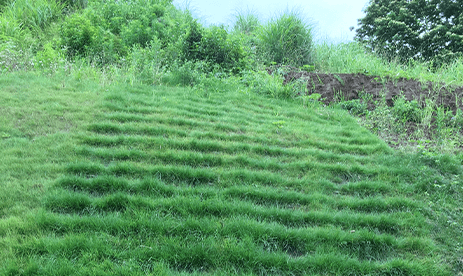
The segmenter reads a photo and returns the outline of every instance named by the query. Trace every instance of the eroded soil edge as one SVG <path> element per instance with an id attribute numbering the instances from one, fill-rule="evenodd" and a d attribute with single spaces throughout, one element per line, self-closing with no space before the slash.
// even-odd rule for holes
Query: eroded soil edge
<path id="1" fill-rule="evenodd" d="M 430 99 L 437 105 L 454 111 L 459 108 L 463 108 L 463 87 L 450 86 L 442 83 L 433 83 L 429 82 L 425 83 L 415 80 L 402 78 L 396 79 L 381 77 L 369 76 L 362 74 L 326 74 L 292 70 L 283 74 L 285 84 L 297 80 L 307 82 L 307 88 L 308 94 L 319 93 L 323 102 L 326 104 L 336 101 L 344 100 L 345 101 L 362 98 L 362 94 L 371 97 L 368 105 L 372 105 L 377 101 L 384 99 L 392 107 L 394 98 L 403 95 L 408 101 L 417 100 L 421 106 L 425 106 L 426 99 Z M 268 71 L 272 74 L 272 69 Z"/>

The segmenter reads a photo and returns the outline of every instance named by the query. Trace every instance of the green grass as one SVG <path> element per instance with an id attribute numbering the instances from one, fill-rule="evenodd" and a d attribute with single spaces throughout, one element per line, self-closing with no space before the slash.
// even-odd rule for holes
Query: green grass
<path id="1" fill-rule="evenodd" d="M 66 7 L 53 0 L 23 1 L 3 7 L 0 27 L 0 275 L 396 275 L 459 275 L 463 273 L 462 198 L 461 112 L 452 115 L 433 103 L 422 110 L 398 99 L 393 109 L 380 102 L 376 111 L 366 112 L 366 104 L 359 101 L 325 107 L 315 98 L 293 98 L 304 90 L 302 82 L 283 86 L 281 76 L 285 67 L 270 77 L 264 66 L 274 62 L 288 62 L 310 71 L 334 73 L 363 73 L 377 76 L 379 80 L 402 77 L 434 82 L 433 87 L 463 85 L 461 59 L 437 69 L 415 60 L 405 64 L 386 62 L 368 53 L 358 44 L 312 44 L 311 26 L 298 12 L 290 10 L 262 25 L 255 12 L 238 13 L 233 33 L 216 27 L 204 29 L 203 35 L 212 42 L 206 54 L 222 53 L 214 35 L 228 35 L 231 48 L 241 57 L 229 64 L 234 75 L 214 64 L 203 61 L 180 62 L 186 31 L 194 20 L 189 13 L 155 1 L 140 1 L 124 7 L 92 1 L 80 16 L 99 32 L 97 42 L 84 49 L 94 54 L 71 61 L 66 59 L 59 32 L 74 10 L 86 7 L 86 1 L 65 1 Z M 401 138 L 409 120 L 421 123 L 416 134 L 404 138 L 411 144 L 418 144 L 414 150 L 392 150 L 382 139 Z M 155 28 L 158 32 L 146 48 L 124 44 Z M 133 10 L 143 11 L 134 15 L 133 31 L 119 24 L 120 15 Z M 340 109 L 343 105 L 353 113 L 365 115 L 361 120 Z M 192 86 L 187 88 L 166 87 L 162 84 Z"/>
<path id="2" fill-rule="evenodd" d="M 461 252 L 461 217 L 457 214 L 461 201 L 461 160 L 451 156 L 422 155 L 393 152 L 386 144 L 364 129 L 345 111 L 334 108 L 305 108 L 297 102 L 267 98 L 237 90 L 204 94 L 196 89 L 144 86 L 115 85 L 103 86 L 87 77 L 63 76 L 45 77 L 30 73 L 10 73 L 0 78 L 2 119 L 1 164 L 0 248 L 1 274 L 9 275 L 208 275 L 238 274 L 249 275 L 449 275 L 462 271 L 458 256 Z"/>
<path id="3" fill-rule="evenodd" d="M 54 180 L 62 169 L 63 164 L 72 160 L 72 155 L 68 154 L 73 149 L 75 141 L 71 135 L 82 129 L 82 124 L 91 119 L 93 113 L 97 110 L 93 107 L 99 100 L 97 84 L 89 82 L 85 84 L 75 81 L 70 78 L 58 76 L 49 78 L 30 73 L 20 73 L 16 74 L 8 74 L 0 76 L 0 82 L 2 87 L 0 97 L 0 108 L 2 115 L 0 119 L 0 141 L 1 157 L 0 167 L 2 183 L 1 190 L 2 216 L 9 216 L 15 208 L 19 210 L 23 208 L 14 202 L 23 197 L 33 199 L 28 207 L 37 206 L 35 196 L 43 192 L 49 182 Z"/>
<path id="4" fill-rule="evenodd" d="M 459 85 L 463 85 L 463 59 L 458 59 L 439 68 L 433 68 L 430 64 L 423 62 L 411 60 L 406 65 L 399 62 L 388 62 L 373 54 L 368 52 L 359 44 L 355 42 L 334 44 L 322 42 L 316 45 L 315 50 L 316 62 L 315 60 L 316 69 L 328 73 L 346 73 L 350 74 L 361 73 L 380 77 L 403 78 L 419 80 L 425 83 L 429 81 L 433 82 L 436 88 Z"/>

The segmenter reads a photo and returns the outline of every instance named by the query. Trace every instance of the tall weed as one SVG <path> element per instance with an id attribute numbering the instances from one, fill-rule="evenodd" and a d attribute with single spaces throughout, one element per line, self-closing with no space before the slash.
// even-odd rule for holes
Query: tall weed
<path id="1" fill-rule="evenodd" d="M 169 85 L 176 86 L 180 85 L 181 86 L 193 86 L 199 83 L 202 75 L 207 71 L 208 65 L 204 62 L 197 62 L 187 61 L 183 63 L 176 62 L 170 66 L 170 68 L 162 78 L 162 82 Z"/>
<path id="2" fill-rule="evenodd" d="M 38 51 L 35 56 L 34 63 L 36 69 L 42 69 L 47 72 L 55 72 L 62 67 L 65 61 L 65 57 L 64 52 L 59 49 L 56 49 L 50 41 L 49 43 L 45 44 L 42 50 Z"/>

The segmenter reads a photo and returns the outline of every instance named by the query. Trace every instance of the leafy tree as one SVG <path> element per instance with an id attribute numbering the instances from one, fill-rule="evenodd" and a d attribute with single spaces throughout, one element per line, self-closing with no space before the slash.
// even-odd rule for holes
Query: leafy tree
<path id="1" fill-rule="evenodd" d="M 411 58 L 434 61 L 436 65 L 462 55 L 463 51 L 463 0 L 370 0 L 369 4 L 365 10 L 365 17 L 359 20 L 359 27 L 356 32 L 356 40 L 362 43 L 373 51 L 378 53 L 390 59 L 397 58 L 404 62 Z"/>

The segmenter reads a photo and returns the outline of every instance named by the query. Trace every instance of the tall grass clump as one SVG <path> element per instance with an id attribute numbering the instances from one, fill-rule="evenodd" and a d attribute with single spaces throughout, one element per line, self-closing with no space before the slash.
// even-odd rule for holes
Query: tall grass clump
<path id="1" fill-rule="evenodd" d="M 284 13 L 278 17 L 270 19 L 267 24 L 263 25 L 260 29 L 258 33 L 259 46 L 262 53 L 268 61 L 280 64 L 284 64 L 296 66 L 300 66 L 312 64 L 313 60 L 313 48 L 312 27 L 302 15 L 300 11 L 292 10 Z"/>
<path id="2" fill-rule="evenodd" d="M 2 16 L 0 18 L 0 42 L 8 41 L 14 39 L 21 37 L 23 32 L 20 23 L 14 18 L 9 18 Z"/>
<path id="3" fill-rule="evenodd" d="M 53 21 L 58 18 L 62 15 L 63 8 L 63 4 L 61 2 L 54 0 L 15 0 L 6 5 L 3 12 L 3 16 L 18 22 L 26 28 L 37 31 L 43 30 L 46 27 Z"/>
<path id="4" fill-rule="evenodd" d="M 235 14 L 235 21 L 233 27 L 233 31 L 240 33 L 246 34 L 247 35 L 254 34 L 258 29 L 261 25 L 259 18 L 256 12 L 248 10 L 249 11 L 244 12 L 239 10 Z"/>

